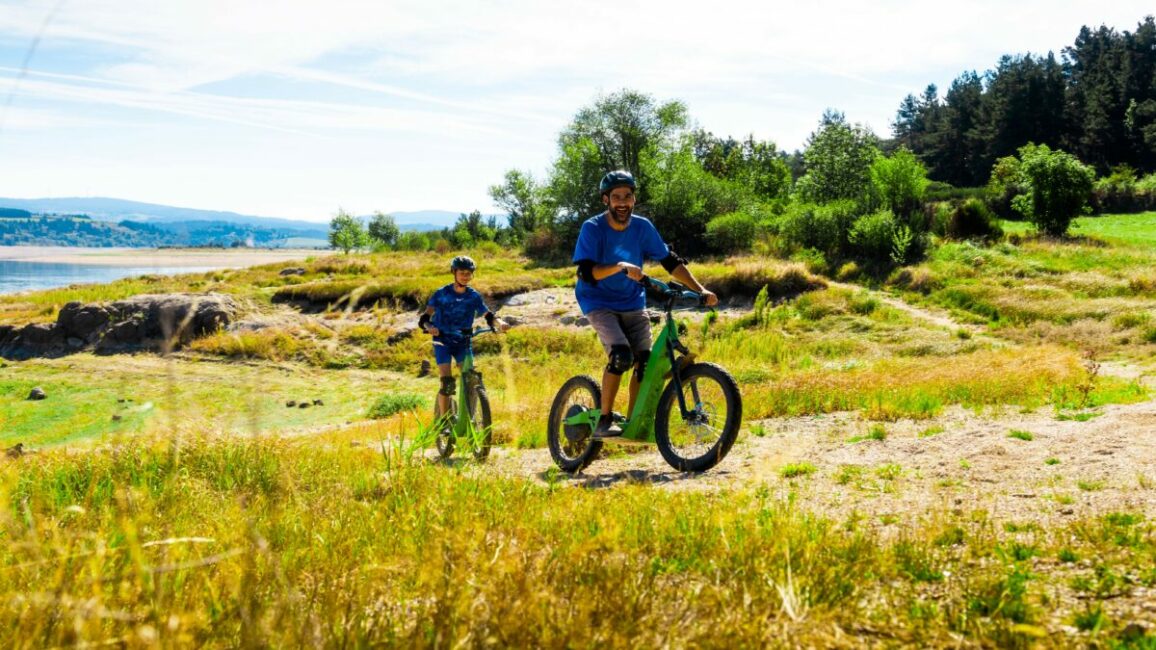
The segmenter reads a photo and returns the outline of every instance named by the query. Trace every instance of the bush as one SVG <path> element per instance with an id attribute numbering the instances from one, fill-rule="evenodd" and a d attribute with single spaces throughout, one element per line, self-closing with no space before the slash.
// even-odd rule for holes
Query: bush
<path id="1" fill-rule="evenodd" d="M 425 233 L 414 231 L 404 231 L 399 234 L 396 245 L 397 249 L 403 251 L 414 251 L 418 252 L 430 250 L 430 241 L 429 236 Z"/>
<path id="2" fill-rule="evenodd" d="M 427 407 L 428 401 L 424 396 L 410 393 L 385 393 L 369 409 L 367 416 L 373 419 L 384 419 L 401 412 L 423 409 Z"/>
<path id="3" fill-rule="evenodd" d="M 707 241 L 715 252 L 728 253 L 736 253 L 749 251 L 754 241 L 758 227 L 754 216 L 744 212 L 732 212 L 715 217 L 709 221 L 706 228 Z"/>
<path id="4" fill-rule="evenodd" d="M 881 207 L 890 210 L 900 222 L 907 225 L 917 232 L 924 232 L 927 227 L 920 210 L 928 183 L 926 167 L 906 148 L 902 148 L 889 157 L 880 156 L 871 164 L 870 171 L 873 193 Z"/>
<path id="5" fill-rule="evenodd" d="M 1013 199 L 1012 206 L 1034 224 L 1041 232 L 1053 236 L 1065 236 L 1072 219 L 1086 210 L 1093 186 L 1094 171 L 1071 154 L 1058 150 L 1053 151 L 1045 145 L 1028 145 L 1020 149 L 1022 162 L 1020 176 L 1028 185 L 1028 192 Z"/>
<path id="6" fill-rule="evenodd" d="M 1137 211 L 1139 207 L 1136 192 L 1137 171 L 1125 164 L 1113 168 L 1110 175 L 1096 180 L 1094 184 L 1092 199 L 1093 207 L 1095 212 L 1124 213 Z"/>
<path id="7" fill-rule="evenodd" d="M 568 262 L 572 251 L 566 250 L 564 243 L 564 236 L 548 228 L 541 228 L 527 235 L 523 245 L 524 253 L 532 259 L 542 262 Z"/>
<path id="8" fill-rule="evenodd" d="M 846 248 L 848 233 L 855 218 L 855 203 L 850 201 L 840 201 L 821 206 L 805 203 L 791 205 L 778 223 L 780 235 L 790 244 L 799 248 L 814 248 L 826 254 L 837 254 Z"/>
<path id="9" fill-rule="evenodd" d="M 975 199 L 969 199 L 949 212 L 946 221 L 943 226 L 943 235 L 948 238 L 958 240 L 981 239 L 987 241 L 997 240 L 1002 237 L 1003 232 L 995 216 L 983 201 Z"/>
<path id="10" fill-rule="evenodd" d="M 864 216 L 856 220 L 850 231 L 848 238 L 854 252 L 859 256 L 871 260 L 884 262 L 891 259 L 892 248 L 894 240 L 899 230 L 899 226 L 890 210 L 881 210 Z"/>

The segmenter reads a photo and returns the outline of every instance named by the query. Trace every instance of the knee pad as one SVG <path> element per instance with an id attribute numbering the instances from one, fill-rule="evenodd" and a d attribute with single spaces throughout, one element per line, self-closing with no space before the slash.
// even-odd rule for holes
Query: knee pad
<path id="1" fill-rule="evenodd" d="M 640 352 L 635 364 L 635 375 L 640 382 L 644 375 L 651 351 L 652 350 L 644 350 Z"/>
<path id="2" fill-rule="evenodd" d="M 448 396 L 453 396 L 456 391 L 456 383 L 454 377 L 441 377 L 441 383 L 440 394 Z"/>
<path id="3" fill-rule="evenodd" d="M 612 345 L 609 354 L 609 358 L 606 370 L 610 373 L 616 375 L 621 375 L 632 366 L 634 362 L 633 353 L 628 345 Z"/>

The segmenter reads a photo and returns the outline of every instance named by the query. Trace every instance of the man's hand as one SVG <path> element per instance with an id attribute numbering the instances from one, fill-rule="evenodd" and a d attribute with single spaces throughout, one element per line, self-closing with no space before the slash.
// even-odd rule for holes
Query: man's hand
<path id="1" fill-rule="evenodd" d="M 714 306 L 718 304 L 718 298 L 716 294 L 704 288 L 699 293 L 701 294 L 703 301 L 706 306 Z"/>
<path id="2" fill-rule="evenodd" d="M 510 327 L 510 325 L 504 321 L 500 319 L 496 319 L 494 327 L 500 333 L 505 333 Z"/>
<path id="3" fill-rule="evenodd" d="M 642 268 L 625 261 L 617 262 L 617 264 L 627 275 L 630 279 L 641 282 L 644 276 Z"/>
<path id="4" fill-rule="evenodd" d="M 426 327 L 426 332 L 432 336 L 435 337 L 440 335 L 440 332 L 438 328 L 432 325 Z"/>

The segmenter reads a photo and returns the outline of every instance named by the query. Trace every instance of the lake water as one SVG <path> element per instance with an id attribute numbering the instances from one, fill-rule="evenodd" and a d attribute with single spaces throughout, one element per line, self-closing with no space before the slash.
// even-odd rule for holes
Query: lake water
<path id="1" fill-rule="evenodd" d="M 21 260 L 0 260 L 0 294 L 9 294 L 22 291 L 46 289 L 82 283 L 105 283 L 124 278 L 149 274 L 160 275 L 170 275 L 210 271 L 222 267 L 216 266 L 197 267 L 183 266 L 122 266 L 20 261 Z"/>

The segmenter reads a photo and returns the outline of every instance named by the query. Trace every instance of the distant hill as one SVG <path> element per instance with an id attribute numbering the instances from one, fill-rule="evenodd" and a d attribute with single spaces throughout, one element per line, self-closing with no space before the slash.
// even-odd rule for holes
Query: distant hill
<path id="1" fill-rule="evenodd" d="M 0 197 L 0 219 L 13 219 L 0 234 L 0 245 L 30 243 L 64 245 L 103 245 L 133 246 L 174 245 L 231 245 L 236 242 L 260 246 L 278 246 L 307 245 L 327 247 L 328 217 L 323 221 L 309 221 L 239 214 L 234 212 L 186 208 L 103 197 L 77 197 L 22 199 Z M 402 231 L 435 231 L 452 227 L 462 213 L 444 210 L 389 212 Z M 35 217 L 71 218 L 88 217 L 92 220 L 126 227 L 109 229 L 57 221 L 50 223 L 27 219 Z M 107 238 L 109 243 L 101 244 L 100 238 Z M 504 224 L 506 217 L 502 215 L 497 218 Z M 367 223 L 371 216 L 360 216 Z M 144 225 L 152 226 L 153 230 L 143 229 Z"/>
<path id="2" fill-rule="evenodd" d="M 0 208 L 15 208 L 38 214 L 85 215 L 101 221 L 119 222 L 124 220 L 151 223 L 191 222 L 196 221 L 223 222 L 272 228 L 283 228 L 305 230 L 328 229 L 327 221 L 309 221 L 247 215 L 231 212 L 186 208 L 101 197 L 16 199 L 10 198 L 0 198 Z"/>
<path id="3" fill-rule="evenodd" d="M 423 210 L 421 211 L 395 212 L 389 213 L 394 219 L 396 224 L 403 230 L 413 230 L 422 231 L 439 230 L 443 228 L 452 227 L 462 213 L 442 210 Z"/>

